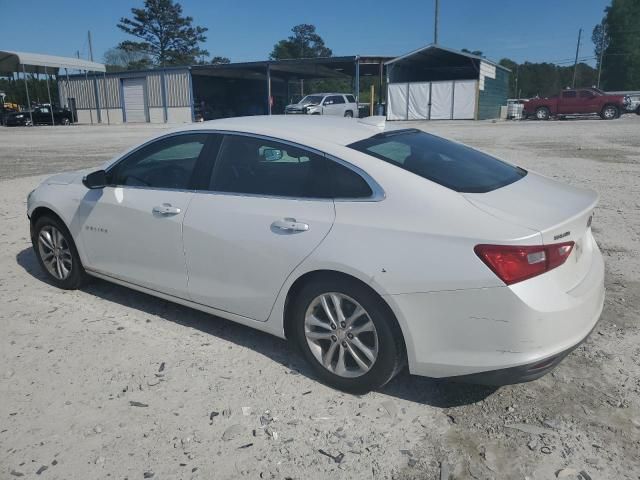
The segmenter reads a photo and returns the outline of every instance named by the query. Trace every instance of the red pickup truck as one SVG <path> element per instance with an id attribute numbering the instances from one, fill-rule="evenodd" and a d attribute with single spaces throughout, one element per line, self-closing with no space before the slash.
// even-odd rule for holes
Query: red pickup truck
<path id="1" fill-rule="evenodd" d="M 619 95 L 610 95 L 596 88 L 587 88 L 583 89 L 570 89 L 564 90 L 558 94 L 547 98 L 535 98 L 524 102 L 524 119 L 534 115 L 537 120 L 546 120 L 553 116 L 560 117 L 568 115 L 599 114 L 602 119 L 609 120 L 619 117 L 621 113 L 626 112 L 626 105 L 631 101 L 627 96 Z"/>

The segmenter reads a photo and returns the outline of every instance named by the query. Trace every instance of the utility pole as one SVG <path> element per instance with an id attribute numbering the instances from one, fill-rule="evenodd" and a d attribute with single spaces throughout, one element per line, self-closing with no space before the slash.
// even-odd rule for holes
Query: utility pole
<path id="1" fill-rule="evenodd" d="M 600 50 L 600 52 L 598 64 L 598 68 L 597 87 L 600 88 L 600 84 L 602 68 L 604 50 L 605 48 L 606 28 L 606 24 L 604 22 L 602 25 L 601 37 Z"/>
<path id="2" fill-rule="evenodd" d="M 582 29 L 580 27 L 579 32 L 577 44 L 576 53 L 574 64 L 574 70 L 573 75 L 572 88 L 575 88 L 576 79 L 577 67 L 579 53 L 581 38 Z"/>
<path id="3" fill-rule="evenodd" d="M 92 40 L 91 31 L 88 31 L 88 43 L 90 59 L 93 63 L 94 58 L 93 57 Z"/>
<path id="4" fill-rule="evenodd" d="M 439 0 L 435 0 L 434 31 L 434 44 L 438 45 L 439 24 L 439 5 L 440 1 Z"/>

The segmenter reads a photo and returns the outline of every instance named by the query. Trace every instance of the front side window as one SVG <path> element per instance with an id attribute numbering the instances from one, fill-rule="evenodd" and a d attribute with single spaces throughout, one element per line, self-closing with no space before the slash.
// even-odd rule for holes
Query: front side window
<path id="1" fill-rule="evenodd" d="M 213 191 L 246 194 L 300 198 L 358 198 L 371 196 L 372 192 L 369 186 L 362 177 L 348 168 L 317 154 L 298 147 L 267 139 L 238 135 L 226 135 L 223 140 L 214 169 L 209 190 Z"/>
<path id="2" fill-rule="evenodd" d="M 109 171 L 109 183 L 113 185 L 157 188 L 188 189 L 197 161 L 203 149 L 207 139 L 207 134 L 184 134 L 158 140 L 133 153 Z"/>
<path id="3" fill-rule="evenodd" d="M 526 170 L 513 166 L 481 152 L 457 143 L 417 130 L 412 129 L 384 133 L 353 143 L 349 147 L 387 162 L 455 191 L 469 193 L 485 193 L 513 183 L 525 176 Z"/>
<path id="4" fill-rule="evenodd" d="M 579 93 L 579 97 L 582 98 L 592 98 L 595 96 L 592 91 L 586 90 L 581 90 Z"/>
<path id="5" fill-rule="evenodd" d="M 562 97 L 565 98 L 576 98 L 576 91 L 564 91 L 566 92 L 562 92 Z"/>

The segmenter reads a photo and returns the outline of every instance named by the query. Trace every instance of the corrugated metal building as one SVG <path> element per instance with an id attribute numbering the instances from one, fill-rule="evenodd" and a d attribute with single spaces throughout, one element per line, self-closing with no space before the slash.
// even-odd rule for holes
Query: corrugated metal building
<path id="1" fill-rule="evenodd" d="M 108 73 L 104 76 L 100 75 L 74 75 L 67 77 L 60 77 L 58 84 L 61 105 L 70 107 L 76 111 L 79 123 L 122 123 L 126 122 L 177 123 L 191 122 L 193 118 L 192 108 L 193 102 L 189 67 L 178 67 L 143 71 Z"/>
<path id="2" fill-rule="evenodd" d="M 179 123 L 233 116 L 282 113 L 286 104 L 291 101 L 289 83 L 314 79 L 339 79 L 351 81 L 354 95 L 358 97 L 361 76 L 377 76 L 378 103 L 382 103 L 384 68 L 387 80 L 387 119 L 394 120 L 476 119 L 499 118 L 501 105 L 506 105 L 510 70 L 481 57 L 433 44 L 400 57 L 355 56 L 303 59 L 272 60 L 215 65 L 200 65 L 139 71 L 129 71 L 96 75 L 79 74 L 59 79 L 60 104 L 76 111 L 78 123 L 121 123 L 126 122 Z"/>
<path id="3" fill-rule="evenodd" d="M 387 119 L 392 120 L 486 119 L 499 118 L 501 105 L 506 105 L 510 70 L 483 57 L 443 47 L 439 45 L 430 45 L 387 62 Z"/>

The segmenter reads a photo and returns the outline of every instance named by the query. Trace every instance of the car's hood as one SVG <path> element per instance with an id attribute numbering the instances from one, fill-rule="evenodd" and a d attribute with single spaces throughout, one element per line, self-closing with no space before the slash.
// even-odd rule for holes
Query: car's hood
<path id="1" fill-rule="evenodd" d="M 542 235 L 544 243 L 553 243 L 561 238 L 566 241 L 579 237 L 590 224 L 590 219 L 599 197 L 597 193 L 591 190 L 574 187 L 528 171 L 526 176 L 511 184 L 487 193 L 467 193 L 463 194 L 472 204 L 486 212 L 513 223 L 539 231 Z"/>
<path id="2" fill-rule="evenodd" d="M 286 108 L 291 109 L 301 109 L 305 107 L 313 106 L 317 106 L 319 104 L 317 103 L 308 103 L 300 104 L 302 103 L 298 103 L 294 104 L 290 104 L 286 106 Z"/>
<path id="3" fill-rule="evenodd" d="M 91 169 L 85 169 L 74 171 L 60 173 L 47 178 L 43 183 L 51 185 L 67 185 L 73 183 L 77 183 L 81 181 L 84 176 L 91 172 L 96 170 L 96 168 Z"/>

